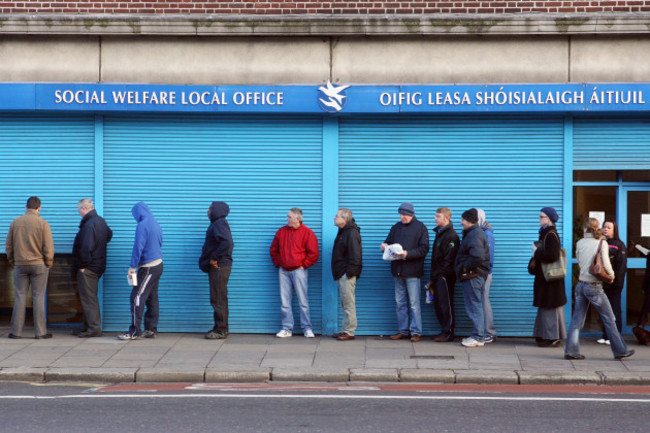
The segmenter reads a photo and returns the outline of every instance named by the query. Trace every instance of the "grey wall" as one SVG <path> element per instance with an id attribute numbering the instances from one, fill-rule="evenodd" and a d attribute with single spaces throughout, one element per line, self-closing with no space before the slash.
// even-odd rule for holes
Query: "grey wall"
<path id="1" fill-rule="evenodd" d="M 39 36 L 25 35 L 21 36 L 5 36 L 0 39 L 0 81 L 11 82 L 29 81 L 50 82 L 119 82 L 175 84 L 309 84 L 328 80 L 345 83 L 518 83 L 543 82 L 647 82 L 650 71 L 650 36 L 548 36 L 496 37 L 492 36 L 438 37 L 336 37 L 247 37 Z"/>

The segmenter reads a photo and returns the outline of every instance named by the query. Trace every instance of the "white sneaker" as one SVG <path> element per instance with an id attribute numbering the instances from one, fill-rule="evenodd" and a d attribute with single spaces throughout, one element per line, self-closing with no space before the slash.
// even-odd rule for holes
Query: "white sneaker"
<path id="1" fill-rule="evenodd" d="M 602 339 L 598 339 L 597 342 L 598 344 L 602 344 L 609 345 L 611 344 L 609 340 L 608 340 L 601 338 Z"/>
<path id="2" fill-rule="evenodd" d="M 127 333 L 122 334 L 117 336 L 118 339 L 121 340 L 138 340 L 140 337 L 136 335 L 133 335 L 127 332 Z"/>
<path id="3" fill-rule="evenodd" d="M 312 330 L 306 330 L 304 333 L 304 337 L 309 338 L 315 338 L 315 335 Z"/>
<path id="4" fill-rule="evenodd" d="M 276 337 L 281 338 L 293 337 L 292 336 L 292 332 L 284 329 L 283 329 L 276 334 Z"/>
<path id="5" fill-rule="evenodd" d="M 461 344 L 465 347 L 480 347 L 484 346 L 484 342 L 480 341 L 477 340 L 471 337 L 467 338 L 468 339 L 463 340 Z"/>

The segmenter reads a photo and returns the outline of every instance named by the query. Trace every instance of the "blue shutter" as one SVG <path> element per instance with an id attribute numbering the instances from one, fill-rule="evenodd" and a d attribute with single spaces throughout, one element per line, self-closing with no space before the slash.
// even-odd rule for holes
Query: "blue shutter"
<path id="1" fill-rule="evenodd" d="M 650 163 L 650 122 L 648 118 L 623 118 L 601 117 L 591 117 L 587 118 L 574 118 L 574 170 L 623 170 L 646 169 Z"/>
<path id="2" fill-rule="evenodd" d="M 277 229 L 286 224 L 286 213 L 292 207 L 300 207 L 304 213 L 304 222 L 321 239 L 321 202 L 322 120 L 316 117 L 210 116 L 106 116 L 104 146 L 105 215 L 114 231 L 114 237 L 109 246 L 109 269 L 105 277 L 104 300 L 105 328 L 109 330 L 125 330 L 129 323 L 129 288 L 125 283 L 136 224 L 129 211 L 137 201 L 146 201 L 163 229 L 164 272 L 160 284 L 160 331 L 206 331 L 213 326 L 213 312 L 209 300 L 208 277 L 198 269 L 198 260 L 208 224 L 207 209 L 213 200 L 227 201 L 231 210 L 228 218 L 235 244 L 233 269 L 229 284 L 230 330 L 234 332 L 277 332 L 281 324 L 278 277 L 269 255 L 270 244 Z M 309 295 L 314 332 L 320 332 L 322 320 L 321 307 L 321 261 L 310 270 Z M 294 316 L 299 330 L 299 310 L 294 302 Z"/>
<path id="3" fill-rule="evenodd" d="M 453 213 L 452 222 L 460 236 L 460 215 L 470 207 L 483 208 L 494 229 L 496 240 L 495 266 L 490 298 L 499 335 L 531 335 L 536 311 L 532 306 L 532 279 L 526 269 L 531 252 L 531 245 L 538 237 L 538 212 L 542 206 L 554 206 L 562 216 L 563 172 L 563 119 L 558 117 L 481 116 L 410 117 L 376 117 L 342 118 L 340 125 L 340 205 L 351 209 L 361 229 L 364 255 L 364 269 L 356 287 L 359 334 L 383 334 L 396 332 L 394 286 L 389 263 L 382 260 L 379 246 L 384 240 L 391 226 L 399 220 L 397 209 L 402 200 L 414 202 L 417 217 L 429 228 L 432 243 L 435 211 L 440 206 L 450 207 Z M 464 310 L 460 285 L 456 289 L 457 332 L 467 334 L 472 330 Z M 425 333 L 431 333 L 439 329 L 432 306 L 423 303 L 423 324 Z M 423 284 L 429 279 L 430 253 L 427 259 Z"/>
<path id="4" fill-rule="evenodd" d="M 77 212 L 77 202 L 82 198 L 93 198 L 94 190 L 94 143 L 95 133 L 93 116 L 60 115 L 22 115 L 2 114 L 0 118 L 0 183 L 2 191 L 0 195 L 0 226 L 1 252 L 5 252 L 5 240 L 11 221 L 16 217 L 24 214 L 27 198 L 34 195 L 42 200 L 41 216 L 48 221 L 52 229 L 56 254 L 71 253 L 73 241 L 78 228 L 80 218 Z"/>

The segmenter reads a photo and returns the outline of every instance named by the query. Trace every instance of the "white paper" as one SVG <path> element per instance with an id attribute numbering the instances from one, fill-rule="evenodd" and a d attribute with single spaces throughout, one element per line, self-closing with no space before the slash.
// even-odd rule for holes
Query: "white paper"
<path id="1" fill-rule="evenodd" d="M 590 211 L 589 213 L 589 217 L 598 220 L 599 223 L 599 227 L 602 227 L 605 220 L 605 212 L 603 211 Z"/>
<path id="2" fill-rule="evenodd" d="M 635 247 L 638 250 L 644 255 L 647 256 L 650 251 L 650 250 L 638 244 L 636 244 Z"/>
<path id="3" fill-rule="evenodd" d="M 642 214 L 641 217 L 641 236 L 644 237 L 650 237 L 650 214 Z"/>

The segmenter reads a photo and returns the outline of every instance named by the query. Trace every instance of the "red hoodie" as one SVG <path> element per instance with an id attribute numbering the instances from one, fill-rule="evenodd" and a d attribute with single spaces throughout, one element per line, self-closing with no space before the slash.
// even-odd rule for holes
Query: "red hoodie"
<path id="1" fill-rule="evenodd" d="M 308 268 L 317 263 L 319 257 L 318 242 L 314 232 L 306 226 L 301 224 L 297 229 L 286 226 L 281 227 L 276 233 L 270 249 L 271 258 L 276 267 L 281 267 L 286 270 L 292 271 L 300 267 Z"/>

